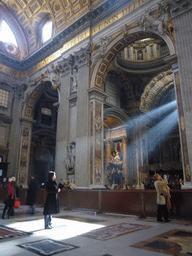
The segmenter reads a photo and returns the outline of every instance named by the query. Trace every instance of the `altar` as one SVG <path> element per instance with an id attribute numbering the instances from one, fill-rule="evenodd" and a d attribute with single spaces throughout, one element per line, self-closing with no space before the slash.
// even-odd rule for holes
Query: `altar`
<path id="1" fill-rule="evenodd" d="M 126 174 L 128 170 L 127 159 L 127 131 L 125 126 L 120 126 L 122 127 L 118 127 L 111 129 L 106 130 L 105 135 L 105 182 L 107 186 L 112 187 L 116 186 L 117 187 L 122 188 L 125 180 L 126 178 Z"/>

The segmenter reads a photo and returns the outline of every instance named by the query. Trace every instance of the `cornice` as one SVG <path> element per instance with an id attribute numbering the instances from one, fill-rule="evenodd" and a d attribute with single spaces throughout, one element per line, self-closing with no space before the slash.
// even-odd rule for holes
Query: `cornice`
<path id="1" fill-rule="evenodd" d="M 192 9 L 192 4 L 191 0 L 177 0 L 170 2 L 167 3 L 167 4 L 169 7 L 171 11 L 172 18 L 174 18 L 179 15 L 191 9 Z M 167 2 L 167 1 L 168 0 L 164 1 Z"/>

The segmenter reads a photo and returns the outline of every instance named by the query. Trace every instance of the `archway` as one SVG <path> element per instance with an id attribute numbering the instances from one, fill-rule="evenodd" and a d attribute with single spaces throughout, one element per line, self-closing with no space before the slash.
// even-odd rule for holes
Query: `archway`
<path id="1" fill-rule="evenodd" d="M 58 101 L 58 94 L 56 90 L 53 90 L 51 82 L 44 78 L 41 78 L 37 83 L 32 86 L 29 86 L 25 93 L 25 102 L 23 107 L 21 123 L 21 138 L 20 149 L 19 170 L 18 177 L 19 183 L 23 185 L 27 185 L 29 176 L 33 173 L 37 174 L 40 183 L 44 183 L 47 177 L 48 171 L 54 169 L 55 158 L 56 136 L 57 108 L 54 104 Z"/>
<path id="2" fill-rule="evenodd" d="M 125 111 L 135 125 L 134 129 L 126 135 L 126 143 L 127 152 L 135 152 L 132 154 L 127 153 L 126 158 L 131 159 L 135 155 L 136 164 L 133 160 L 132 162 L 124 165 L 127 170 L 127 180 L 125 179 L 132 186 L 140 185 L 143 178 L 140 173 L 141 168 L 148 164 L 149 159 L 148 148 L 144 151 L 148 144 L 147 139 L 147 132 L 158 123 L 157 120 L 151 120 L 151 117 L 145 115 L 145 113 L 163 105 L 163 99 L 169 92 L 171 87 L 174 89 L 173 75 L 171 71 L 171 65 L 167 61 L 175 52 L 172 41 L 166 33 L 162 36 L 150 31 L 144 32 L 139 28 L 135 28 L 125 33 L 118 36 L 107 45 L 105 56 L 94 64 L 92 70 L 91 83 L 90 87 L 96 87 L 106 92 L 106 86 L 109 74 L 112 74 L 118 77 L 119 83 L 116 83 L 116 88 L 122 87 L 125 97 L 126 105 L 116 104 L 117 99 L 113 99 L 112 95 L 115 95 L 115 87 L 111 88 L 112 93 L 111 92 L 111 102 L 105 100 L 103 107 L 109 112 L 115 107 L 117 113 L 121 111 Z M 149 66 L 149 61 L 144 63 L 145 58 L 142 51 L 142 58 L 138 58 L 136 54 L 136 61 L 123 61 L 118 57 L 126 47 L 150 38 L 151 38 L 157 42 L 163 42 L 162 45 L 166 45 L 168 50 L 166 56 L 157 56 Z M 121 125 L 116 118 L 118 114 L 114 117 L 110 116 L 104 118 L 104 127 L 111 123 L 116 124 L 115 127 L 116 130 L 120 129 Z M 109 151 L 105 145 L 104 148 L 104 167 L 109 160 Z M 126 127 L 129 122 L 128 117 L 124 124 Z M 179 139 L 179 134 L 177 129 L 177 139 Z M 178 119 L 176 115 L 174 117 L 174 121 Z M 111 90 L 107 89 L 108 95 Z M 161 120 L 170 113 L 168 112 Z M 140 48 L 137 53 L 141 52 Z"/>

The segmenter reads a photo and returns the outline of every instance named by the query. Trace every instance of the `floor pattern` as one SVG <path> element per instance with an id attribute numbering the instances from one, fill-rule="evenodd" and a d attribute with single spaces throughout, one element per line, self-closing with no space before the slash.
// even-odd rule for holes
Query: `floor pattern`
<path id="1" fill-rule="evenodd" d="M 43 256 L 51 256 L 51 255 L 67 251 L 79 248 L 80 247 L 69 244 L 57 241 L 50 239 L 44 239 L 38 241 L 26 243 L 18 245 L 20 247 L 27 250 Z"/>
<path id="2" fill-rule="evenodd" d="M 2 225 L 0 225 L 0 239 L 5 239 L 15 237 L 29 235 L 32 233 L 30 232 L 25 232 L 11 228 L 6 227 Z"/>
<path id="3" fill-rule="evenodd" d="M 125 223 L 121 223 L 119 224 L 118 224 L 102 228 L 101 228 L 98 230 L 94 230 L 90 232 L 85 234 L 86 237 L 98 240 L 102 240 L 102 241 L 110 239 L 133 232 L 151 227 L 152 226 L 144 225 L 135 224 Z"/>
<path id="4" fill-rule="evenodd" d="M 162 253 L 171 255 L 180 256 L 187 256 L 192 255 L 192 232 L 187 230 L 174 229 L 170 231 L 154 237 L 151 239 L 140 242 L 133 245 L 130 246 L 133 247 Z"/>

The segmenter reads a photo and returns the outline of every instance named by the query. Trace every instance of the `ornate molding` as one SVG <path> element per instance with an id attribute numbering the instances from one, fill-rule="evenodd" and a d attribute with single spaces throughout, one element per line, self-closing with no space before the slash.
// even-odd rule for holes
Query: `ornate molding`
<path id="1" fill-rule="evenodd" d="M 90 100 L 96 100 L 101 102 L 104 103 L 105 99 L 107 96 L 108 95 L 99 89 L 94 87 L 94 88 L 89 89 L 88 91 Z"/>
<path id="2" fill-rule="evenodd" d="M 13 90 L 14 90 L 16 94 L 19 99 L 24 97 L 24 94 L 27 88 L 27 85 L 23 83 L 24 84 L 19 85 L 15 85 L 13 86 Z"/>
<path id="3" fill-rule="evenodd" d="M 172 18 L 173 17 L 174 17 L 185 11 L 190 10 L 188 9 L 192 8 L 192 4 L 191 0 L 173 0 L 175 1 L 167 0 L 162 0 L 163 5 L 168 9 L 170 10 Z"/>
<path id="4" fill-rule="evenodd" d="M 61 75 L 62 75 L 70 71 L 70 65 L 73 64 L 73 57 L 74 59 L 73 55 L 71 55 L 67 58 L 63 58 L 63 60 L 58 62 L 57 63 L 57 67 L 56 65 L 57 70 L 59 70 Z"/>

